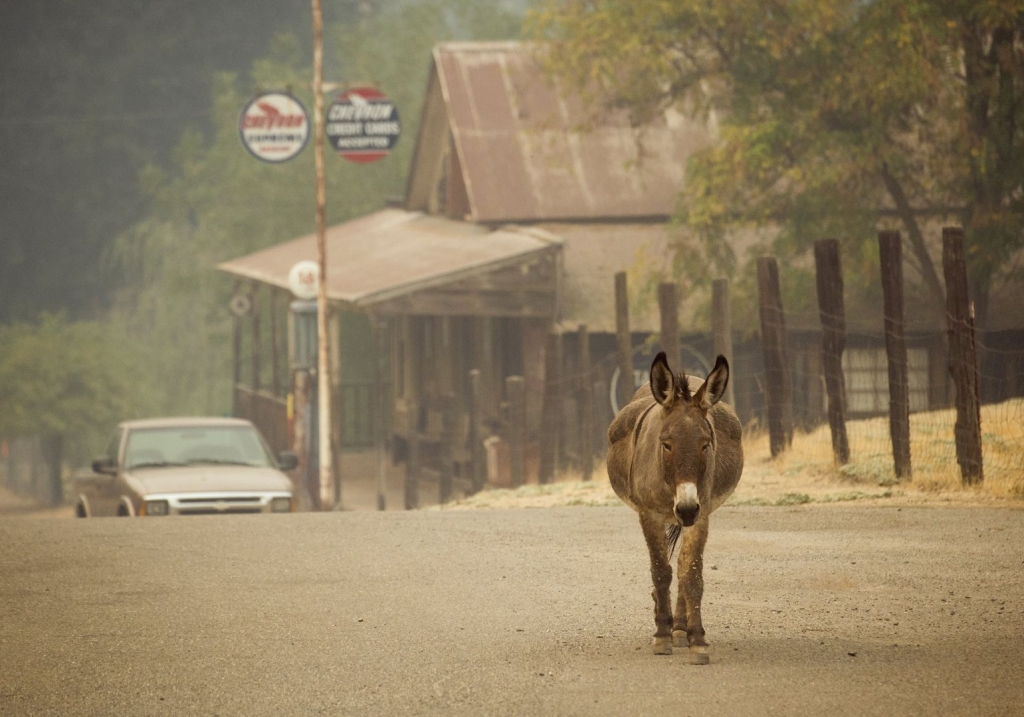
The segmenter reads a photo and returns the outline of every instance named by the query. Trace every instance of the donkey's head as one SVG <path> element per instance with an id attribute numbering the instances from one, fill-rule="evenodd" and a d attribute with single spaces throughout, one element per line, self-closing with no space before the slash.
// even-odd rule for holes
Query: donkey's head
<path id="1" fill-rule="evenodd" d="M 654 397 L 663 410 L 659 441 L 660 462 L 662 478 L 674 492 L 673 511 L 678 521 L 685 527 L 692 526 L 697 519 L 703 502 L 710 502 L 715 463 L 716 440 L 713 427 L 708 418 L 708 413 L 712 406 L 719 401 L 726 389 L 729 376 L 729 366 L 724 356 L 719 355 L 714 368 L 694 394 L 684 374 L 675 375 L 668 365 L 665 353 L 661 351 L 653 361 L 650 372 L 650 385 Z"/>

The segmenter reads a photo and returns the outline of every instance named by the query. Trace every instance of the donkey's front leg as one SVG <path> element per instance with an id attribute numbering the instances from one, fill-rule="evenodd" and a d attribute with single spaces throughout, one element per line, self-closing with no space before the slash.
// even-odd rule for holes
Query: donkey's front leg
<path id="1" fill-rule="evenodd" d="M 703 592 L 703 554 L 708 535 L 709 522 L 707 516 L 703 516 L 691 527 L 683 529 L 682 543 L 678 563 L 678 594 L 673 626 L 673 641 L 676 647 L 682 647 L 684 635 L 689 649 L 689 656 L 691 664 L 709 664 L 708 649 L 701 617 L 701 603 Z"/>
<path id="2" fill-rule="evenodd" d="M 663 520 L 647 514 L 641 514 L 640 522 L 650 555 L 651 573 L 654 587 L 652 593 L 654 599 L 656 630 L 653 640 L 653 654 L 664 655 L 672 654 L 672 617 L 670 597 L 670 589 L 672 577 L 672 570 L 668 555 Z"/>

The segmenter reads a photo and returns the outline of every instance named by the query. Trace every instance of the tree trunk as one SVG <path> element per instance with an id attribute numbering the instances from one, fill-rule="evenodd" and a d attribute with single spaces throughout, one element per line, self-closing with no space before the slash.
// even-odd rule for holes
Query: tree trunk
<path id="1" fill-rule="evenodd" d="M 935 266 L 928 253 L 923 235 L 909 202 L 900 183 L 890 172 L 887 164 L 883 162 L 881 168 L 881 174 L 885 187 L 896 205 L 897 211 L 907 231 L 912 251 L 920 269 L 925 284 L 934 301 L 936 315 L 941 315 L 941 310 L 945 305 L 945 293 L 939 279 Z"/>

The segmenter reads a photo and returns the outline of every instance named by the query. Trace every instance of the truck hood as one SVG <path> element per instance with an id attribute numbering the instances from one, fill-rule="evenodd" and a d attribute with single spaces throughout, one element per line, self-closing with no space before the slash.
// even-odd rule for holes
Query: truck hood
<path id="1" fill-rule="evenodd" d="M 277 469 L 267 467 L 207 465 L 194 465 L 179 467 L 144 468 L 131 471 L 131 478 L 141 485 L 146 494 L 228 492 L 264 492 L 275 491 L 292 492 L 291 480 Z"/>

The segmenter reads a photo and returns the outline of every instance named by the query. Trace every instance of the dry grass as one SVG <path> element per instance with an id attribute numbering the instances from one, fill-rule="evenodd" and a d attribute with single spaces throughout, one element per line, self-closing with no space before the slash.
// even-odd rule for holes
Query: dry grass
<path id="1" fill-rule="evenodd" d="M 843 467 L 834 464 L 829 429 L 826 424 L 808 433 L 796 433 L 791 449 L 775 459 L 771 458 L 767 433 L 749 426 L 744 438 L 746 464 L 742 481 L 729 503 L 743 505 L 796 505 L 805 503 L 865 501 L 898 504 L 991 504 L 1024 507 L 1024 398 L 982 407 L 983 448 L 985 479 L 981 486 L 965 487 L 961 484 L 953 433 L 956 412 L 952 409 L 911 415 L 912 480 L 899 482 L 895 479 L 887 417 L 850 421 L 847 425 L 852 460 Z M 488 490 L 443 506 L 447 509 L 518 507 L 546 507 L 576 505 L 604 506 L 619 505 L 601 465 L 590 482 L 583 482 L 579 474 L 563 473 L 553 485 L 526 485 L 514 490 Z"/>
<path id="2" fill-rule="evenodd" d="M 951 409 L 913 414 L 911 418 L 911 455 L 912 479 L 898 483 L 894 472 L 888 418 L 883 417 L 847 422 L 851 459 L 846 466 L 834 465 L 829 428 L 824 424 L 811 432 L 796 435 L 791 449 L 775 460 L 771 460 L 767 434 L 754 430 L 745 437 L 745 449 L 749 463 L 771 461 L 775 471 L 784 475 L 806 474 L 828 482 L 861 486 L 891 487 L 894 492 L 918 491 L 925 494 L 971 500 L 1001 499 L 1024 500 L 1024 398 L 982 407 L 984 482 L 978 487 L 963 487 L 957 462 L 954 436 L 955 410 Z"/>
<path id="3" fill-rule="evenodd" d="M 600 507 L 621 505 L 620 501 L 611 488 L 604 465 L 596 465 L 591 481 L 583 481 L 580 473 L 571 471 L 560 474 L 555 482 L 546 485 L 528 484 L 515 489 L 488 489 L 476 494 L 439 507 L 445 509 L 514 508 L 539 508 L 577 505 Z"/>

